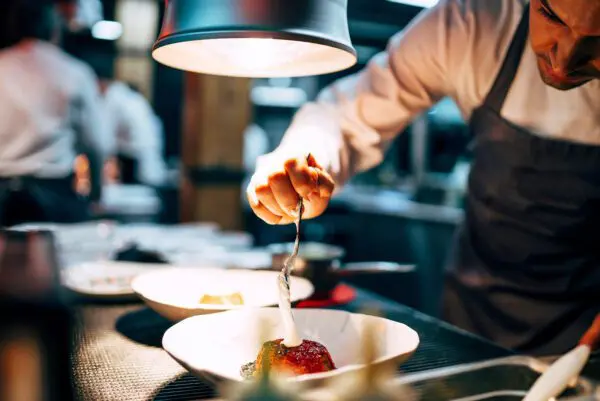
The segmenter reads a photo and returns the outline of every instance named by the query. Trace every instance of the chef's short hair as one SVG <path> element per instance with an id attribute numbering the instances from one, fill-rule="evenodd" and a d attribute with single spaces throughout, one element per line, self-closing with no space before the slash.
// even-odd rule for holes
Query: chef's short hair
<path id="1" fill-rule="evenodd" d="M 0 0 L 0 48 L 9 47 L 19 42 L 24 39 L 31 39 L 50 40 L 53 34 L 57 21 L 57 16 L 55 10 L 56 0 Z"/>

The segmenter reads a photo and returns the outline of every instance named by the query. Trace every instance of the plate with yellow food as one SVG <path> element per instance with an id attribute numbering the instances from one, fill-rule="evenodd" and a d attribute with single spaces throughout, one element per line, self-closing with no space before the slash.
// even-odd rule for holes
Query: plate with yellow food
<path id="1" fill-rule="evenodd" d="M 151 271 L 138 276 L 132 281 L 131 286 L 134 292 L 151 308 L 164 317 L 172 321 L 179 321 L 192 316 L 238 309 L 273 306 L 278 304 L 279 294 L 277 286 L 278 272 L 211 268 L 186 268 L 171 267 Z M 291 277 L 291 301 L 296 302 L 309 298 L 315 289 L 308 280 L 298 277 Z"/>

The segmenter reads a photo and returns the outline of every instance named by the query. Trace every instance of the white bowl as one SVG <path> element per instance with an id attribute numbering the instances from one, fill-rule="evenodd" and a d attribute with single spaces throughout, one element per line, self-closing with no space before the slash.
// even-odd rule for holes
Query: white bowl
<path id="1" fill-rule="evenodd" d="M 192 316 L 248 307 L 254 307 L 273 306 L 278 304 L 278 289 L 277 284 L 278 272 L 267 271 L 230 270 L 211 268 L 165 268 L 137 276 L 131 283 L 132 289 L 154 310 L 169 320 L 178 321 Z M 307 280 L 297 277 L 292 277 L 290 282 L 292 303 L 311 297 L 315 287 Z M 198 303 L 204 294 L 214 295 L 233 294 L 237 292 L 241 293 L 245 305 L 215 305 Z"/>
<path id="2" fill-rule="evenodd" d="M 254 361 L 262 345 L 261 324 L 268 328 L 270 340 L 283 337 L 283 329 L 278 308 L 259 308 L 257 309 L 244 309 L 218 314 L 192 317 L 177 324 L 165 332 L 163 339 L 163 347 L 171 356 L 192 373 L 206 378 L 217 383 L 242 381 L 240 370 L 242 365 Z M 298 376 L 287 380 L 302 382 L 310 387 L 320 385 L 324 379 L 364 369 L 361 352 L 363 330 L 367 324 L 373 324 L 377 331 L 375 337 L 379 341 L 375 364 L 399 364 L 408 359 L 417 348 L 419 343 L 419 335 L 406 325 L 383 318 L 334 310 L 314 309 L 293 309 L 294 316 L 301 338 L 317 341 L 327 347 L 337 368 L 331 372 Z"/>

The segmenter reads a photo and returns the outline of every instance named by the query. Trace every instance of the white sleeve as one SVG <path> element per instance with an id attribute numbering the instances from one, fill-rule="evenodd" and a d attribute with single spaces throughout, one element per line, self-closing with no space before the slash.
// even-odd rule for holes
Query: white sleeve
<path id="1" fill-rule="evenodd" d="M 135 93 L 131 93 L 128 100 L 128 105 L 124 108 L 123 123 L 128 134 L 129 141 L 128 148 L 137 156 L 139 172 L 138 179 L 145 184 L 154 185 L 159 185 L 163 183 L 166 173 L 166 165 L 164 161 L 162 153 L 163 149 L 163 126 L 161 121 L 155 114 L 147 100 L 142 95 Z"/>
<path id="2" fill-rule="evenodd" d="M 148 184 L 157 186 L 163 184 L 166 178 L 167 170 L 166 164 L 163 157 L 163 144 L 162 140 L 163 136 L 163 125 L 161 120 L 156 116 L 152 114 L 152 118 L 154 129 L 148 132 L 148 142 L 142 149 L 142 153 L 139 160 L 139 177 L 140 181 Z"/>
<path id="3" fill-rule="evenodd" d="M 414 118 L 444 97 L 453 95 L 453 76 L 461 72 L 459 48 L 467 46 L 471 32 L 463 0 L 442 0 L 438 5 L 424 12 L 406 29 L 392 38 L 386 51 L 374 57 L 365 69 L 355 75 L 339 80 L 322 92 L 316 102 L 307 104 L 299 110 L 279 146 L 273 153 L 278 159 L 290 154 L 296 157 L 311 152 L 318 162 L 331 172 L 337 183 L 341 184 L 355 174 L 379 164 L 383 159 L 385 150 L 390 143 Z"/>
<path id="4" fill-rule="evenodd" d="M 115 144 L 114 135 L 111 135 L 111 131 L 110 126 L 107 122 L 108 114 L 98 88 L 97 81 L 94 75 L 91 71 L 84 71 L 87 73 L 81 75 L 81 79 L 78 88 L 77 112 L 74 123 L 77 145 L 81 148 L 88 152 L 93 152 L 103 159 L 107 157 L 114 148 Z"/>

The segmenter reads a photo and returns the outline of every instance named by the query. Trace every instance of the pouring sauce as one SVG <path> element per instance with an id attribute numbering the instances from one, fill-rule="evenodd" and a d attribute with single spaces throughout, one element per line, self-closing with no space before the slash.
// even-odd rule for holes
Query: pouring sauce
<path id="1" fill-rule="evenodd" d="M 269 367 L 297 375 L 325 372 L 335 369 L 335 365 L 326 347 L 316 341 L 302 340 L 298 332 L 292 313 L 290 289 L 290 275 L 295 265 L 295 261 L 299 250 L 300 228 L 303 210 L 302 199 L 298 205 L 298 216 L 296 222 L 296 236 L 292 253 L 286 260 L 278 278 L 278 303 L 284 330 L 284 338 L 264 343 L 255 361 L 242 366 L 240 373 L 243 378 L 249 379 L 269 369 Z"/>
<path id="2" fill-rule="evenodd" d="M 300 222 L 302 211 L 302 204 L 300 201 L 299 216 L 296 222 L 296 240 L 294 246 L 294 250 L 292 254 L 285 262 L 281 272 L 278 278 L 279 300 L 279 307 L 284 328 L 284 337 L 282 343 L 284 346 L 289 348 L 299 346 L 302 344 L 302 340 L 299 335 L 297 329 L 292 313 L 290 289 L 290 274 L 293 269 L 299 245 L 299 238 Z"/>

